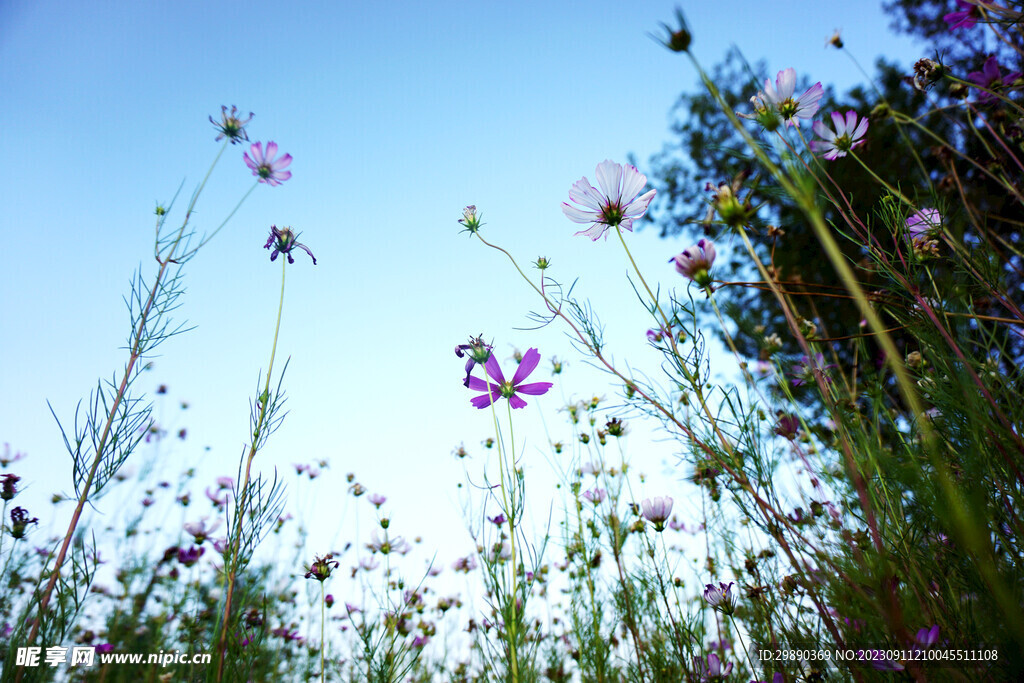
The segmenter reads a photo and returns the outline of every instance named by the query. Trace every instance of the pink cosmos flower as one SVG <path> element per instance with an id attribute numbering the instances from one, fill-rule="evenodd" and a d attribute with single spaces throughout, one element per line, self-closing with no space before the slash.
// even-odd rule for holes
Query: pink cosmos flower
<path id="1" fill-rule="evenodd" d="M 279 185 L 291 177 L 291 172 L 283 170 L 291 164 L 292 158 L 291 154 L 286 154 L 275 160 L 279 145 L 270 140 L 267 144 L 265 155 L 261 142 L 253 143 L 250 148 L 251 158 L 248 152 L 243 155 L 245 163 L 252 171 L 254 176 L 258 176 L 260 182 L 275 186 Z"/>
<path id="2" fill-rule="evenodd" d="M 955 0 L 960 10 L 944 15 L 943 19 L 949 26 L 949 31 L 962 28 L 972 28 L 982 16 L 980 6 L 983 3 L 977 0 L 973 2 L 966 0 Z"/>
<path id="3" fill-rule="evenodd" d="M 492 353 L 484 365 L 487 375 L 498 384 L 490 383 L 474 376 L 470 377 L 467 385 L 471 390 L 488 392 L 471 399 L 471 404 L 479 409 L 486 408 L 501 398 L 507 398 L 513 410 L 527 406 L 527 402 L 517 394 L 543 395 L 554 385 L 550 382 L 522 383 L 534 370 L 539 363 L 540 355 L 537 349 L 531 347 L 523 356 L 511 381 L 506 381 L 503 375 L 498 360 Z"/>
<path id="4" fill-rule="evenodd" d="M 845 116 L 838 112 L 833 112 L 831 116 L 836 132 L 831 131 L 822 121 L 815 121 L 812 126 L 813 130 L 822 140 L 810 142 L 811 148 L 814 152 L 824 152 L 824 158 L 829 161 L 846 156 L 847 152 L 865 142 L 864 137 L 869 125 L 867 116 L 859 121 L 856 112 L 848 111 Z"/>
<path id="5" fill-rule="evenodd" d="M 788 68 L 778 72 L 774 89 L 769 79 L 765 79 L 765 87 L 762 100 L 773 106 L 782 121 L 790 126 L 797 125 L 796 118 L 811 119 L 819 108 L 824 91 L 820 82 L 814 84 L 798 98 L 794 99 L 796 80 L 795 68 Z"/>
<path id="6" fill-rule="evenodd" d="M 912 242 L 914 242 L 923 237 L 927 237 L 940 229 L 942 222 L 942 216 L 939 211 L 933 208 L 917 210 L 905 221 L 906 231 Z"/>
<path id="7" fill-rule="evenodd" d="M 675 263 L 676 271 L 704 288 L 712 282 L 709 272 L 716 257 L 716 250 L 712 242 L 706 239 L 700 239 L 697 244 L 686 249 L 669 261 Z"/>
<path id="8" fill-rule="evenodd" d="M 206 522 L 209 517 L 203 517 L 197 522 L 185 523 L 183 527 L 186 532 L 194 537 L 196 544 L 201 544 L 221 525 L 222 519 L 216 519 L 212 525 L 207 526 Z"/>
<path id="9" fill-rule="evenodd" d="M 563 202 L 562 207 L 563 213 L 575 223 L 592 223 L 588 229 L 575 233 L 587 235 L 594 241 L 603 236 L 607 239 L 607 230 L 618 226 L 632 232 L 632 222 L 644 215 L 657 190 L 651 190 L 641 196 L 637 196 L 647 183 L 647 178 L 631 165 L 620 165 L 608 159 L 596 166 L 596 175 L 600 190 L 591 186 L 586 177 L 575 183 L 569 191 L 570 200 L 590 210 L 584 210 Z"/>
<path id="10" fill-rule="evenodd" d="M 667 496 L 663 497 L 656 497 L 652 499 L 644 499 L 641 504 L 643 517 L 652 523 L 657 531 L 663 531 L 665 527 L 665 523 L 671 513 L 674 502 L 672 498 Z"/>
<path id="11" fill-rule="evenodd" d="M 1003 77 L 995 56 L 990 56 L 986 61 L 981 72 L 972 72 L 968 74 L 968 79 L 982 89 L 977 102 L 986 103 L 994 102 L 997 98 L 996 93 L 1010 86 L 1023 75 L 1019 72 L 1012 72 Z"/>

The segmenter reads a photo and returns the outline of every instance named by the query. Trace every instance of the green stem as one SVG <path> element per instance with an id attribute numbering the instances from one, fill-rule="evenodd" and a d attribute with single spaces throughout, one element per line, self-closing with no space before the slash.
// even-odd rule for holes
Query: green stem
<path id="1" fill-rule="evenodd" d="M 248 491 L 251 474 L 251 465 L 256 454 L 270 399 L 269 389 L 276 352 L 281 322 L 285 289 L 287 260 L 286 255 L 282 255 L 282 273 L 279 302 L 271 353 L 263 391 L 258 398 L 260 409 L 248 454 L 242 483 L 238 490 L 240 498 L 235 510 L 235 528 L 227 574 L 227 586 L 224 609 L 221 618 L 221 626 L 218 641 L 218 663 L 217 682 L 223 681 L 227 631 L 238 566 L 238 561 L 245 510 L 248 502 Z"/>

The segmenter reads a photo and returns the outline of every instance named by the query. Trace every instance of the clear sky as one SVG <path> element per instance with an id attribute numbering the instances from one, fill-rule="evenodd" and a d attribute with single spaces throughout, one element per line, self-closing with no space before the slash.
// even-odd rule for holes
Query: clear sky
<path id="1" fill-rule="evenodd" d="M 293 178 L 275 189 L 260 185 L 228 226 L 188 267 L 186 298 L 177 318 L 197 328 L 164 344 L 143 387 L 170 386 L 157 417 L 175 416 L 174 401 L 187 400 L 187 440 L 162 449 L 168 474 L 198 465 L 204 481 L 235 471 L 248 428 L 248 403 L 269 354 L 281 271 L 262 248 L 271 224 L 295 226 L 319 259 L 315 268 L 300 254 L 289 275 L 279 354 L 293 358 L 285 381 L 291 413 L 256 463 L 264 470 L 327 457 L 332 467 L 295 502 L 316 508 L 308 555 L 332 544 L 349 470 L 372 491 L 382 492 L 403 533 L 464 545 L 454 486 L 465 477 L 451 450 L 462 441 L 476 458 L 466 464 L 474 476 L 481 470 L 480 440 L 491 432 L 489 413 L 472 409 L 452 347 L 478 332 L 494 340 L 500 359 L 535 345 L 545 357 L 536 378 L 546 379 L 549 355 L 568 359 L 572 377 L 517 415 L 530 467 L 545 471 L 536 407 L 543 408 L 554 438 L 565 436 L 554 410 L 570 395 L 613 394 L 587 374 L 558 330 L 516 331 L 538 304 L 503 257 L 458 234 L 462 206 L 475 203 L 483 213 L 486 236 L 509 248 L 525 264 L 544 254 L 555 263 L 550 273 L 596 303 L 616 356 L 653 369 L 656 357 L 644 344 L 645 321 L 625 280 L 626 261 L 615 240 L 591 244 L 559 210 L 571 185 L 607 157 L 620 162 L 632 151 L 642 163 L 668 139 L 669 111 L 680 91 L 697 87 L 687 60 L 668 52 L 645 35 L 673 19 L 673 2 L 272 2 L 256 1 L 102 2 L 2 0 L 0 12 L 0 167 L 5 168 L 0 228 L 8 246 L 0 279 L 0 441 L 31 456 L 16 469 L 31 487 L 20 502 L 40 517 L 53 490 L 70 491 L 70 467 L 46 401 L 69 423 L 79 397 L 124 366 L 128 319 L 121 299 L 139 262 L 150 278 L 153 209 L 185 181 L 184 195 L 196 186 L 219 147 L 207 118 L 226 103 L 257 114 L 248 129 L 251 140 L 273 140 L 294 157 Z M 892 35 L 879 3 L 809 0 L 775 3 L 724 0 L 685 4 L 697 55 L 708 68 L 736 43 L 752 62 L 765 57 L 771 73 L 786 67 L 841 90 L 863 80 L 845 55 L 822 47 L 835 28 L 866 67 L 881 53 L 907 64 L 928 52 Z M 235 146 L 223 158 L 194 218 L 199 230 L 215 227 L 254 180 Z M 652 229 L 630 237 L 639 263 L 666 287 L 683 286 L 666 260 L 696 239 L 660 240 Z M 646 467 L 663 475 L 643 493 L 680 495 L 686 490 L 663 450 Z"/>

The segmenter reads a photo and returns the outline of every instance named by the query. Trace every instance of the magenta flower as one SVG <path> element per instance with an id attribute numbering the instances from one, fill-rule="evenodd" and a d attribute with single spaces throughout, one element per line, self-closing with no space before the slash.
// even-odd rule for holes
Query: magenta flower
<path id="1" fill-rule="evenodd" d="M 812 129 L 823 140 L 811 142 L 811 149 L 816 152 L 824 152 L 824 158 L 831 161 L 844 156 L 852 149 L 864 143 L 864 136 L 868 128 L 868 117 L 859 120 L 855 111 L 848 111 L 845 116 L 838 112 L 833 112 L 831 116 L 836 132 L 831 131 L 822 121 L 813 122 Z"/>
<path id="2" fill-rule="evenodd" d="M 1023 75 L 1019 72 L 1012 72 L 1003 77 L 995 56 L 990 56 L 986 61 L 981 72 L 970 72 L 967 78 L 983 91 L 978 98 L 979 103 L 989 103 L 996 100 L 998 92 L 1013 85 L 1014 82 Z"/>
<path id="3" fill-rule="evenodd" d="M 797 125 L 796 118 L 811 119 L 819 108 L 824 91 L 820 82 L 813 85 L 798 98 L 794 99 L 796 80 L 795 68 L 789 68 L 778 72 L 774 89 L 769 79 L 765 79 L 765 87 L 762 100 L 773 106 L 781 120 L 789 126 Z"/>
<path id="4" fill-rule="evenodd" d="M 487 360 L 491 357 L 493 347 L 483 341 L 482 334 L 475 337 L 470 337 L 469 343 L 455 346 L 455 355 L 460 358 L 467 357 L 466 366 L 465 364 L 466 377 L 463 383 L 468 387 L 472 371 L 476 364 L 485 364 Z"/>
<path id="5" fill-rule="evenodd" d="M 550 382 L 522 383 L 536 368 L 541 356 L 536 348 L 530 348 L 523 356 L 511 381 L 506 381 L 502 373 L 499 363 L 494 354 L 490 355 L 484 365 L 486 372 L 497 384 L 487 382 L 472 375 L 467 385 L 471 390 L 489 392 L 471 399 L 471 404 L 479 409 L 485 408 L 502 398 L 506 398 L 513 409 L 524 408 L 528 403 L 517 394 L 543 395 L 554 385 Z"/>
<path id="6" fill-rule="evenodd" d="M 654 524 L 656 530 L 660 532 L 664 530 L 666 521 L 671 513 L 674 502 L 671 497 L 666 496 L 664 497 L 656 497 L 652 499 L 644 499 L 641 504 L 642 513 L 644 518 Z"/>
<path id="7" fill-rule="evenodd" d="M 191 567 L 197 563 L 202 555 L 205 553 L 205 548 L 201 546 L 197 547 L 193 546 L 188 548 L 177 548 L 177 557 L 179 562 L 187 567 Z"/>
<path id="8" fill-rule="evenodd" d="M 930 236 L 941 229 L 942 220 L 942 216 L 939 211 L 933 208 L 917 210 L 905 221 L 906 231 L 912 242 L 916 242 L 921 238 Z"/>
<path id="9" fill-rule="evenodd" d="M 949 31 L 962 28 L 970 28 L 976 25 L 977 21 L 982 18 L 981 9 L 979 5 L 983 4 L 977 0 L 973 2 L 966 0 L 955 0 L 960 10 L 944 15 L 943 19 L 949 26 Z"/>
<path id="10" fill-rule="evenodd" d="M 575 223 L 592 223 L 588 229 L 575 233 L 587 235 L 594 241 L 604 235 L 606 239 L 609 228 L 619 227 L 632 232 L 632 222 L 644 215 L 657 190 L 652 190 L 638 197 L 637 196 L 647 183 L 647 178 L 631 165 L 620 165 L 608 159 L 596 166 L 596 175 L 600 190 L 591 186 L 586 177 L 575 183 L 569 191 L 570 200 L 590 210 L 583 210 L 563 201 L 562 212 Z"/>
<path id="11" fill-rule="evenodd" d="M 716 257 L 716 251 L 712 241 L 705 239 L 700 239 L 697 244 L 686 249 L 669 261 L 674 263 L 677 272 L 705 288 L 712 282 L 709 272 Z"/>
<path id="12" fill-rule="evenodd" d="M 295 248 L 303 249 L 311 258 L 315 266 L 316 262 L 315 257 L 307 246 L 297 241 L 298 233 L 296 233 L 289 227 L 278 229 L 272 225 L 270 234 L 264 248 L 273 250 L 270 260 L 273 261 L 281 254 L 286 254 L 289 264 L 294 263 L 294 259 L 291 253 Z"/>
<path id="13" fill-rule="evenodd" d="M 272 186 L 277 186 L 291 177 L 291 172 L 283 170 L 291 164 L 292 158 L 291 154 L 286 154 L 275 160 L 279 145 L 272 141 L 267 143 L 265 155 L 261 142 L 253 143 L 250 148 L 251 159 L 248 152 L 243 155 L 245 163 L 252 171 L 254 176 L 258 176 L 260 182 L 266 183 Z"/>
<path id="14" fill-rule="evenodd" d="M 15 539 L 20 539 L 24 537 L 29 524 L 38 524 L 38 518 L 31 518 L 27 510 L 19 506 L 12 509 L 10 514 L 11 524 L 9 528 L 11 537 Z"/>

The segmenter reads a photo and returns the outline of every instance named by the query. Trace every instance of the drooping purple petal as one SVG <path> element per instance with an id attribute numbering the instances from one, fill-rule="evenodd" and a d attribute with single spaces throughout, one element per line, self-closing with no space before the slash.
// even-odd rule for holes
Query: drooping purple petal
<path id="1" fill-rule="evenodd" d="M 528 406 L 527 402 L 514 393 L 509 399 L 509 403 L 512 409 L 518 409 Z"/>

